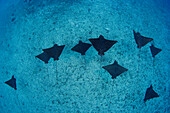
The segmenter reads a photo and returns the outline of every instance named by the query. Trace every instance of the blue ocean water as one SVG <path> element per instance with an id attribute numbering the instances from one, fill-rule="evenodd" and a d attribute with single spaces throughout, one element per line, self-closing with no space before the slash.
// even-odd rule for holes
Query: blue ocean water
<path id="1" fill-rule="evenodd" d="M 0 56 L 1 60 L 0 67 L 0 113 L 88 113 L 170 113 L 170 81 L 169 77 L 170 51 L 170 0 L 130 0 L 126 1 L 122 0 L 72 0 L 68 1 L 64 0 L 0 0 Z M 101 58 L 93 47 L 89 48 L 84 56 L 71 50 L 80 40 L 90 44 L 89 38 L 98 38 L 101 34 L 108 40 L 114 40 L 119 41 L 108 50 Z M 57 61 L 50 59 L 48 64 L 35 57 L 43 52 L 42 50 L 53 46 L 54 44 L 65 45 L 63 52 Z M 115 60 L 122 66 L 129 70 L 121 74 L 114 79 L 112 77 L 102 66 L 113 64 Z M 138 48 L 133 35 L 133 30 L 146 37 L 153 38 L 153 41 L 147 44 L 140 49 Z M 160 96 L 144 102 L 145 92 L 152 85 L 154 91 Z M 150 49 L 151 44 L 163 50 L 153 58 Z M 13 75 L 16 79 L 16 90 L 4 83 L 9 80 Z"/>

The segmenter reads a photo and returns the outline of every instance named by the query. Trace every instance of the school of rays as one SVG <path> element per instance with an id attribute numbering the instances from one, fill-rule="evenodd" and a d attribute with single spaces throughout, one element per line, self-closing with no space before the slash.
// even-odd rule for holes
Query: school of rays
<path id="1" fill-rule="evenodd" d="M 106 52 L 115 44 L 118 42 L 113 40 L 108 40 L 104 38 L 105 37 L 101 35 L 97 38 L 92 38 L 88 40 L 92 43 L 91 44 L 87 43 L 85 43 L 80 40 L 78 44 L 74 46 L 71 50 L 80 53 L 81 55 L 85 55 L 86 51 L 92 46 L 93 46 L 101 57 L 101 63 L 102 61 L 102 57 L 104 54 Z M 47 64 L 51 57 L 52 59 L 53 57 L 54 61 L 59 60 L 59 58 L 65 46 L 66 45 L 60 45 L 54 44 L 54 46 L 46 49 L 42 49 L 43 52 L 35 57 L 39 59 L 42 61 L 46 64 Z M 129 70 L 125 68 L 118 64 L 118 61 L 115 60 L 113 64 L 106 65 L 101 67 L 106 70 L 112 77 L 112 79 L 116 79 L 116 77 L 125 72 Z M 154 40 L 151 38 L 146 37 L 142 36 L 139 32 L 135 32 L 133 29 L 134 38 L 136 42 L 137 46 L 138 49 L 139 47 L 139 54 L 142 47 Z M 147 88 L 144 99 L 144 103 L 145 102 L 148 100 L 159 96 L 153 89 L 152 83 L 149 88 Z M 8 85 L 16 90 L 17 90 L 16 80 L 13 74 L 12 77 L 9 81 L 4 82 Z M 154 46 L 153 42 L 150 47 L 151 53 L 153 58 L 162 50 Z"/>

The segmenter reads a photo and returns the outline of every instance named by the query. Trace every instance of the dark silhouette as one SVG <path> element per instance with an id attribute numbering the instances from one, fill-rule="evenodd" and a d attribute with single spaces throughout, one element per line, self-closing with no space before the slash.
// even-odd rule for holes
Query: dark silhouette
<path id="1" fill-rule="evenodd" d="M 5 82 L 5 83 L 16 90 L 17 90 L 16 85 L 16 79 L 14 78 L 14 74 L 11 79 Z"/>
<path id="2" fill-rule="evenodd" d="M 145 95 L 144 102 L 145 102 L 150 99 L 157 97 L 159 97 L 159 96 L 153 89 L 152 85 L 148 88 L 147 89 Z"/>
<path id="3" fill-rule="evenodd" d="M 80 43 L 76 45 L 70 50 L 75 51 L 79 53 L 81 53 L 81 55 L 85 55 L 85 53 L 91 46 L 91 44 L 85 43 L 84 43 L 81 41 L 78 42 Z"/>
<path id="4" fill-rule="evenodd" d="M 65 46 L 66 45 L 59 46 L 56 44 L 52 47 L 47 49 L 43 49 L 44 52 L 48 54 L 48 56 L 52 57 L 53 58 L 55 59 L 53 60 L 59 60 L 59 56 L 60 56 Z"/>
<path id="5" fill-rule="evenodd" d="M 137 45 L 137 48 L 141 49 L 141 47 L 145 46 L 145 45 L 153 40 L 152 38 L 148 38 L 143 36 L 138 32 L 137 33 L 133 30 L 134 37 Z"/>
<path id="6" fill-rule="evenodd" d="M 156 48 L 153 44 L 150 46 L 151 54 L 152 52 L 152 57 L 156 57 L 154 56 L 156 55 L 163 50 L 160 50 L 162 49 Z"/>
<path id="7" fill-rule="evenodd" d="M 108 40 L 106 39 L 101 35 L 100 34 L 99 38 L 93 38 L 88 40 L 92 43 L 92 44 L 94 48 L 99 52 L 97 53 L 101 56 L 105 54 L 103 53 L 107 51 L 116 43 L 118 42 L 116 41 Z"/>
<path id="8" fill-rule="evenodd" d="M 125 68 L 119 65 L 117 61 L 115 59 L 115 62 L 113 64 L 101 67 L 103 68 L 109 72 L 111 74 L 112 78 L 113 79 L 120 75 L 122 73 L 128 70 L 128 69 Z"/>

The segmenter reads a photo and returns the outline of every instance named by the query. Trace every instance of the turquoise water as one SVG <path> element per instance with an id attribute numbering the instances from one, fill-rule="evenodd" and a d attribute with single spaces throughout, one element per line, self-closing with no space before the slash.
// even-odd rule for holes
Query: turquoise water
<path id="1" fill-rule="evenodd" d="M 170 40 L 170 15 L 169 0 L 130 0 L 126 1 L 122 0 L 73 0 L 69 1 L 63 0 L 33 0 L 0 0 L 0 56 L 1 60 L 0 67 L 0 112 L 3 113 L 170 113 L 170 82 L 169 78 Z M 78 53 L 71 51 L 71 48 L 77 44 L 79 40 L 89 43 L 88 39 L 98 37 L 102 34 L 106 39 L 119 41 L 102 56 L 102 61 L 96 50 L 91 46 L 84 57 Z M 47 64 L 34 57 L 42 52 L 42 49 L 52 47 L 55 43 L 62 45 L 66 45 L 58 61 L 51 60 Z M 121 66 L 129 70 L 122 74 L 115 79 L 111 79 L 111 75 L 99 66 L 111 65 L 116 59 Z M 134 39 L 133 30 L 139 32 L 143 35 L 154 39 L 154 41 L 149 43 L 140 50 L 138 49 Z M 143 98 L 144 100 L 146 89 L 152 85 L 155 92 L 159 94 L 158 98 L 151 99 L 144 103 Z M 153 60 L 149 47 L 153 42 L 156 47 L 163 49 Z M 16 79 L 17 91 L 3 83 L 12 77 L 13 74 Z"/>

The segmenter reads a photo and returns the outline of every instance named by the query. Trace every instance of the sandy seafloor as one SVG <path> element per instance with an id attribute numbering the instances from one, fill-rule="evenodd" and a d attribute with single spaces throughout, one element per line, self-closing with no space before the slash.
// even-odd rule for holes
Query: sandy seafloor
<path id="1" fill-rule="evenodd" d="M 11 5 L 1 13 L 0 40 L 0 113 L 87 113 L 170 113 L 170 81 L 169 77 L 170 41 L 170 20 L 168 10 L 162 2 L 150 0 L 89 0 L 73 0 L 69 1 L 63 0 L 45 0 L 39 1 L 33 0 L 30 2 L 19 2 Z M 82 56 L 78 53 L 71 51 L 72 47 L 77 44 L 79 40 L 89 43 L 88 38 L 96 38 L 102 34 L 106 39 L 119 41 L 110 50 L 106 52 L 102 59 L 102 64 L 96 50 L 92 47 L 87 51 L 85 56 Z M 151 43 L 142 48 L 139 60 L 139 50 L 135 42 L 133 34 L 133 29 L 145 36 L 153 38 L 155 46 L 163 50 L 155 57 L 155 63 L 153 66 L 153 60 L 149 47 Z M 66 45 L 58 61 L 51 60 L 47 64 L 34 57 L 42 52 L 42 49 L 52 47 L 54 43 L 61 45 Z M 129 70 L 122 74 L 115 79 L 111 79 L 111 75 L 106 71 L 100 67 L 100 62 L 102 66 L 111 64 L 116 60 L 121 65 Z M 144 103 L 144 98 L 146 90 L 152 84 L 154 89 L 161 97 L 152 99 Z M 15 76 L 17 84 L 17 91 L 3 83 L 10 79 L 13 75 Z"/>

